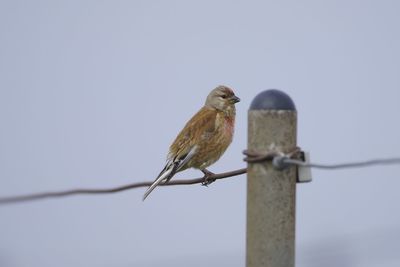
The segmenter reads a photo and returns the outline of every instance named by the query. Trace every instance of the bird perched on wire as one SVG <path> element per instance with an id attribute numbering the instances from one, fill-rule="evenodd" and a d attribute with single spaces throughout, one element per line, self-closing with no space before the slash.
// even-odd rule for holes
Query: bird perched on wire
<path id="1" fill-rule="evenodd" d="M 206 168 L 217 161 L 225 151 L 231 142 L 233 137 L 236 110 L 235 109 L 235 103 L 239 102 L 240 100 L 229 87 L 221 85 L 212 90 L 207 97 L 204 105 L 186 124 L 170 147 L 165 166 L 151 186 L 148 188 L 143 197 L 143 201 L 153 191 L 155 187 L 161 183 L 166 183 L 178 172 L 191 168 L 195 168 L 201 170 L 205 175 L 203 185 L 206 185 L 213 181 L 208 179 L 213 173 L 207 170 Z"/>

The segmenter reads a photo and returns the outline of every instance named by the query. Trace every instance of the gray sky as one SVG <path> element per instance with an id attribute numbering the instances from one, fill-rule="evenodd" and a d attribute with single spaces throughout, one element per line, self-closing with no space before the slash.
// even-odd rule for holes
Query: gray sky
<path id="1" fill-rule="evenodd" d="M 105 187 L 146 180 L 153 180 L 163 166 L 168 147 L 185 122 L 201 107 L 208 92 L 218 84 L 230 85 L 242 100 L 237 106 L 237 124 L 234 142 L 219 162 L 210 168 L 214 173 L 244 167 L 242 152 L 247 142 L 247 109 L 255 95 L 264 89 L 277 88 L 288 93 L 296 103 L 299 115 L 298 145 L 311 152 L 313 161 L 328 163 L 383 157 L 399 156 L 400 42 L 399 1 L 108 1 L 16 1 L 0 0 L 0 196 L 81 187 Z M 100 267 L 155 266 L 245 266 L 245 175 L 218 182 L 207 188 L 196 185 L 157 189 L 144 204 L 141 200 L 144 188 L 107 196 L 83 196 L 0 207 L 0 267 L 96 266 Z M 314 182 L 297 186 L 297 266 L 381 266 L 399 266 L 400 260 L 399 166 L 388 166 L 363 169 L 332 171 L 313 171 Z M 186 171 L 176 177 L 189 178 L 201 176 L 198 171 Z"/>

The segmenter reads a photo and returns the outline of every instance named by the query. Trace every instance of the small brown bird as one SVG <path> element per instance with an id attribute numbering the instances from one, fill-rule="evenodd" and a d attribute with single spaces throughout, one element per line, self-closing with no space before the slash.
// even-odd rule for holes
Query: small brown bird
<path id="1" fill-rule="evenodd" d="M 205 175 L 205 184 L 207 177 L 211 174 L 206 168 L 217 161 L 222 155 L 232 141 L 234 132 L 235 114 L 236 114 L 235 105 L 240 100 L 229 87 L 221 85 L 212 90 L 207 97 L 205 104 L 187 123 L 170 147 L 167 158 L 167 162 L 164 168 L 153 183 L 147 190 L 143 197 L 144 201 L 154 188 L 162 182 L 166 183 L 178 172 L 191 168 L 200 169 Z"/>

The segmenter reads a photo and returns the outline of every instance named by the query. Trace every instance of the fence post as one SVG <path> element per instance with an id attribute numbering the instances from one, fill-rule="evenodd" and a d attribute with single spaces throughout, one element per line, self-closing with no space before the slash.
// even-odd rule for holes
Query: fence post
<path id="1" fill-rule="evenodd" d="M 295 267 L 295 204 L 296 182 L 296 167 L 292 166 L 282 170 L 275 169 L 271 162 L 248 163 L 247 196 L 247 223 L 246 246 L 246 267 Z M 261 153 L 265 153 L 273 149 L 286 153 L 292 151 L 296 146 L 297 112 L 294 104 L 290 97 L 278 90 L 266 90 L 257 95 L 252 102 L 248 114 L 248 150 Z"/>

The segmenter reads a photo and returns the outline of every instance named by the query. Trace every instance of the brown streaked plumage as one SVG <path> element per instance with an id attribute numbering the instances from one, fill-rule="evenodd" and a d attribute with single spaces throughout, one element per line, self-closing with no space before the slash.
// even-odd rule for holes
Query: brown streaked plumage
<path id="1" fill-rule="evenodd" d="M 154 182 L 147 190 L 143 197 L 143 201 L 152 191 L 156 186 L 162 182 L 167 182 L 178 172 L 191 168 L 199 169 L 206 174 L 210 172 L 206 168 L 217 161 L 222 155 L 232 141 L 234 131 L 235 115 L 236 114 L 235 105 L 240 100 L 229 87 L 221 85 L 212 90 L 207 97 L 205 104 L 186 124 L 170 147 L 167 159 L 167 163 Z"/>

